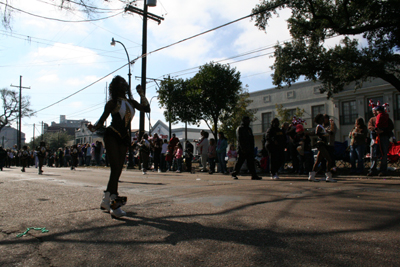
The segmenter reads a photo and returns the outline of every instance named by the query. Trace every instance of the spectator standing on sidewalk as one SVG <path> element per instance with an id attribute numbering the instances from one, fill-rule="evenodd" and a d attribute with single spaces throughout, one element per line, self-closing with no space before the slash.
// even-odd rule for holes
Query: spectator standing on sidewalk
<path id="1" fill-rule="evenodd" d="M 315 179 L 316 169 L 323 159 L 325 159 L 327 163 L 326 174 L 325 182 L 338 182 L 332 178 L 331 170 L 333 167 L 333 161 L 327 147 L 328 142 L 327 139 L 329 135 L 326 131 L 322 124 L 323 124 L 324 120 L 324 115 L 319 114 L 313 119 L 317 125 L 315 131 L 316 136 L 318 136 L 317 144 L 318 152 L 317 157 L 312 170 L 309 174 L 308 181 L 318 182 L 320 181 Z"/>
<path id="2" fill-rule="evenodd" d="M 158 172 L 165 171 L 166 171 L 167 167 L 166 154 L 168 150 L 168 143 L 167 139 L 164 139 L 163 142 L 160 154 L 161 154 L 160 159 L 160 167 Z"/>
<path id="3" fill-rule="evenodd" d="M 199 171 L 203 172 L 207 172 L 208 152 L 209 143 L 208 136 L 209 138 L 209 133 L 204 131 L 201 131 L 202 138 L 201 138 L 197 144 L 197 146 L 200 152 L 201 158 L 202 169 Z"/>
<path id="4" fill-rule="evenodd" d="M 254 150 L 255 146 L 254 141 L 254 136 L 250 127 L 250 117 L 244 116 L 242 119 L 241 125 L 238 127 L 236 131 L 238 143 L 238 159 L 235 165 L 235 169 L 232 173 L 232 179 L 238 179 L 237 175 L 238 175 L 242 166 L 245 160 L 247 162 L 247 166 L 252 176 L 251 180 L 261 180 L 262 178 L 257 175 L 256 172 L 254 162 Z"/>
<path id="5" fill-rule="evenodd" d="M 190 142 L 190 141 L 187 140 L 186 143 L 185 157 L 186 169 L 188 172 L 192 172 L 192 161 L 193 157 L 194 147 Z"/>
<path id="6" fill-rule="evenodd" d="M 350 159 L 351 167 L 350 174 L 362 174 L 364 170 L 364 158 L 366 146 L 366 141 L 368 133 L 368 129 L 364 122 L 363 118 L 359 118 L 355 121 L 355 125 L 349 134 L 350 142 Z M 357 160 L 357 166 L 355 165 Z"/>
<path id="7" fill-rule="evenodd" d="M 217 147 L 216 149 L 217 155 L 217 159 L 220 166 L 220 169 L 221 173 L 226 174 L 228 174 L 225 160 L 227 147 L 227 140 L 223 132 L 219 132 L 218 137 Z"/>
<path id="8" fill-rule="evenodd" d="M 175 172 L 180 173 L 182 172 L 183 151 L 182 145 L 178 142 L 177 146 L 176 144 L 176 149 L 175 156 L 177 163 L 177 171 Z"/>
<path id="9" fill-rule="evenodd" d="M 285 149 L 287 140 L 283 130 L 279 126 L 279 118 L 274 118 L 271 122 L 270 128 L 267 130 L 266 137 L 266 143 L 265 145 L 268 151 L 270 165 L 270 169 L 271 179 L 275 180 L 279 179 L 278 171 L 285 162 L 285 158 L 284 149 Z"/>
<path id="10" fill-rule="evenodd" d="M 64 154 L 64 167 L 69 167 L 71 164 L 71 160 L 70 147 L 65 147 Z"/>
<path id="11" fill-rule="evenodd" d="M 215 161 L 217 157 L 216 146 L 214 137 L 209 140 L 208 155 L 208 160 L 210 169 L 209 170 L 209 174 L 213 174 L 215 171 Z"/>
<path id="12" fill-rule="evenodd" d="M 153 153 L 154 167 L 154 171 L 162 172 L 161 171 L 161 158 L 162 144 L 162 139 L 160 138 L 159 137 L 157 133 L 155 133 L 152 140 L 153 148 Z"/>
<path id="13" fill-rule="evenodd" d="M 140 155 L 140 157 L 142 164 L 141 168 L 143 174 L 146 174 L 149 168 L 148 164 L 149 166 L 150 147 L 150 143 L 148 140 L 148 134 L 145 133 L 142 138 L 142 140 L 138 143 Z"/>

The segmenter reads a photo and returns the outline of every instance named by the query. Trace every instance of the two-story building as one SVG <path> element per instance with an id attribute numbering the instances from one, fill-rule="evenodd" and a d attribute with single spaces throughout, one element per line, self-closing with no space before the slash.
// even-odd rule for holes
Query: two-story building
<path id="1" fill-rule="evenodd" d="M 302 118 L 306 120 L 305 129 L 312 130 L 315 125 L 312 120 L 318 113 L 327 114 L 333 119 L 338 128 L 336 136 L 336 141 L 343 142 L 348 139 L 348 135 L 354 125 L 356 119 L 360 117 L 364 118 L 366 125 L 372 116 L 372 112 L 368 102 L 371 98 L 375 103 L 379 100 L 382 103 L 388 103 L 390 107 L 389 115 L 395 125 L 395 133 L 396 138 L 400 138 L 400 133 L 396 129 L 400 129 L 400 92 L 395 89 L 392 85 L 381 79 L 375 79 L 369 82 L 364 82 L 361 88 L 356 90 L 354 84 L 346 86 L 342 92 L 334 95 L 331 99 L 327 99 L 327 95 L 320 92 L 321 83 L 308 81 L 294 84 L 290 87 L 285 87 L 281 89 L 273 88 L 250 93 L 250 98 L 253 102 L 248 107 L 248 109 L 256 110 L 256 120 L 252 123 L 252 127 L 255 138 L 255 143 L 260 149 L 262 145 L 262 137 L 269 127 L 271 121 L 274 117 L 278 117 L 277 113 L 276 106 L 282 104 L 283 108 L 288 110 L 293 116 L 297 108 L 304 109 L 304 114 Z"/>

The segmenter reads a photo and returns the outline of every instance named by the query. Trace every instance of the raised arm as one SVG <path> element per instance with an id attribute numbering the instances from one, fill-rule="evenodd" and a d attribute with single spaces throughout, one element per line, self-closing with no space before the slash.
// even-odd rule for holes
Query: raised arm
<path id="1" fill-rule="evenodd" d="M 138 94 L 140 95 L 142 104 L 133 99 L 130 101 L 134 108 L 135 108 L 140 111 L 143 111 L 149 113 L 150 111 L 150 106 L 148 101 L 141 86 L 139 84 L 136 88 Z"/>

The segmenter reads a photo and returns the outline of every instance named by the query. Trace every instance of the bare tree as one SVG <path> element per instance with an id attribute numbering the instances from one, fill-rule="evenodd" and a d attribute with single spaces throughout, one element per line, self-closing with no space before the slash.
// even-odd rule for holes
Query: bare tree
<path id="1" fill-rule="evenodd" d="M 0 95 L 2 103 L 2 107 L 3 107 L 0 119 L 0 132 L 5 126 L 9 126 L 12 122 L 16 121 L 19 115 L 19 96 L 18 92 L 4 88 L 0 91 Z M 30 109 L 30 102 L 28 96 L 24 96 L 21 100 L 21 117 L 31 117 L 33 110 Z"/>

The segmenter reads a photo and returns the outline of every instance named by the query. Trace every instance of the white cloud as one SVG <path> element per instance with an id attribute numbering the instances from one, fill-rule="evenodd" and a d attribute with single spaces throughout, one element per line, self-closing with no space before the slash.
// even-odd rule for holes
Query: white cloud
<path id="1" fill-rule="evenodd" d="M 59 62 L 65 64 L 65 63 L 74 64 L 93 64 L 97 62 L 99 58 L 96 52 L 89 49 L 73 45 L 74 44 L 67 44 L 57 43 L 52 46 L 46 47 L 39 47 L 32 55 L 32 59 L 36 60 L 37 62 L 44 63 Z"/>
<path id="2" fill-rule="evenodd" d="M 60 79 L 59 79 L 58 75 L 54 74 L 50 74 L 48 75 L 44 75 L 38 78 L 37 81 L 47 83 L 54 83 L 59 82 Z"/>
<path id="3" fill-rule="evenodd" d="M 87 85 L 99 79 L 99 77 L 95 76 L 91 75 L 93 76 L 86 76 L 82 78 L 78 77 L 68 79 L 65 83 L 68 85 L 73 86 L 82 86 Z"/>

